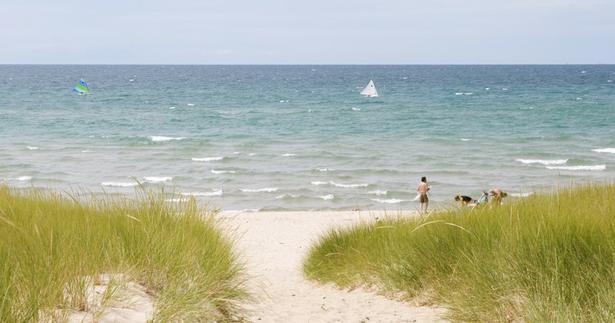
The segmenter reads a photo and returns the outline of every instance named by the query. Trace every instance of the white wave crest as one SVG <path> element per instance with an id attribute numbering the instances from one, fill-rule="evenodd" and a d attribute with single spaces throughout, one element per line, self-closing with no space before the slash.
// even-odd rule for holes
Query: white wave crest
<path id="1" fill-rule="evenodd" d="M 278 188 L 261 188 L 257 189 L 240 189 L 240 191 L 248 193 L 263 193 L 261 192 L 270 193 L 275 192 L 279 190 Z"/>
<path id="2" fill-rule="evenodd" d="M 352 107 L 352 110 L 355 111 L 361 111 L 361 108 Z"/>
<path id="3" fill-rule="evenodd" d="M 149 136 L 152 142 L 162 142 L 173 141 L 173 140 L 177 141 L 182 140 L 187 138 L 185 137 L 177 137 L 159 136 Z"/>
<path id="4" fill-rule="evenodd" d="M 294 194 L 281 194 L 283 195 L 279 195 L 275 197 L 275 199 L 279 199 L 292 198 L 296 198 L 300 197 L 300 195 Z"/>
<path id="5" fill-rule="evenodd" d="M 601 171 L 606 169 L 606 165 L 580 165 L 578 166 L 546 166 L 547 169 L 554 170 L 568 170 L 573 171 L 577 170 L 596 171 Z"/>
<path id="6" fill-rule="evenodd" d="M 318 186 L 319 185 L 324 185 L 328 184 L 328 182 L 320 181 L 312 181 L 311 184 L 314 185 Z"/>
<path id="7" fill-rule="evenodd" d="M 325 168 L 316 168 L 316 170 L 320 172 L 325 172 L 332 171 L 335 169 Z"/>
<path id="8" fill-rule="evenodd" d="M 337 183 L 333 181 L 330 181 L 329 184 L 330 184 L 337 187 L 346 188 L 353 188 L 366 187 L 370 184 L 365 183 L 355 184 L 347 184 Z"/>
<path id="9" fill-rule="evenodd" d="M 220 156 L 216 156 L 218 157 L 209 157 L 197 158 L 193 158 L 191 159 L 192 161 L 203 162 L 220 161 L 224 159 L 226 157 Z"/>
<path id="10" fill-rule="evenodd" d="M 196 104 L 191 103 L 187 103 L 187 106 L 193 106 Z"/>
<path id="11" fill-rule="evenodd" d="M 138 185 L 138 183 L 134 182 L 102 182 L 101 184 L 102 186 L 113 187 L 133 187 Z"/>
<path id="12" fill-rule="evenodd" d="M 369 191 L 368 194 L 379 195 L 377 196 L 386 195 L 388 194 L 388 191 L 386 190 L 376 190 L 372 191 Z"/>
<path id="13" fill-rule="evenodd" d="M 151 183 L 159 183 L 171 181 L 173 178 L 174 177 L 166 176 L 147 176 L 143 178 L 145 179 L 144 180 Z"/>
<path id="14" fill-rule="evenodd" d="M 30 176 L 19 176 L 21 177 L 17 177 L 16 180 L 19 181 L 29 181 L 33 178 Z"/>
<path id="15" fill-rule="evenodd" d="M 397 199 L 370 199 L 373 201 L 384 204 L 397 204 L 402 202 L 405 200 Z"/>
<path id="16" fill-rule="evenodd" d="M 552 165 L 562 165 L 567 163 L 568 159 L 547 160 L 531 159 L 517 159 L 515 160 L 524 164 L 533 164 Z"/>
<path id="17" fill-rule="evenodd" d="M 464 141 L 470 141 L 473 139 L 466 138 L 462 138 L 459 140 Z"/>
<path id="18" fill-rule="evenodd" d="M 33 146 L 27 146 L 27 149 L 30 150 L 39 150 L 39 147 Z"/>
<path id="19" fill-rule="evenodd" d="M 326 194 L 328 195 L 317 196 L 320 198 L 324 200 L 331 200 L 335 198 L 336 197 L 332 194 Z"/>
<path id="20" fill-rule="evenodd" d="M 211 173 L 216 174 L 234 174 L 237 172 L 233 170 L 217 170 L 213 169 L 212 168 Z"/>
<path id="21" fill-rule="evenodd" d="M 293 153 L 292 153 L 285 153 L 280 156 L 285 157 L 293 157 L 297 155 Z"/>
<path id="22" fill-rule="evenodd" d="M 221 190 L 214 190 L 210 192 L 182 192 L 181 195 L 184 196 L 202 197 L 221 196 L 223 195 L 223 191 Z"/>
<path id="23" fill-rule="evenodd" d="M 601 148 L 599 149 L 593 149 L 592 151 L 600 153 L 610 153 L 615 154 L 615 148 Z"/>

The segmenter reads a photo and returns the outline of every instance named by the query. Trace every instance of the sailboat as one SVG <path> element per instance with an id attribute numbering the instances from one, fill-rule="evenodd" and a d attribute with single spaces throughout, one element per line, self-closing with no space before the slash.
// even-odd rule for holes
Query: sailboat
<path id="1" fill-rule="evenodd" d="M 79 82 L 72 90 L 80 95 L 84 95 L 89 93 L 90 89 L 89 90 L 89 85 L 82 79 L 81 78 Z"/>
<path id="2" fill-rule="evenodd" d="M 375 86 L 373 80 L 370 80 L 366 87 L 362 90 L 360 94 L 366 97 L 377 97 L 379 96 Z"/>

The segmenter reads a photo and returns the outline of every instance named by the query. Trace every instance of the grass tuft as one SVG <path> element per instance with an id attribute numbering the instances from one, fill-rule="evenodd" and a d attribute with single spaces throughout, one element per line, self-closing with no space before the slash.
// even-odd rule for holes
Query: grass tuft
<path id="1" fill-rule="evenodd" d="M 202 321 L 230 319 L 238 314 L 238 302 L 246 296 L 243 284 L 242 268 L 232 250 L 232 241 L 222 235 L 214 223 L 215 211 L 199 210 L 194 199 L 176 204 L 166 203 L 162 195 L 141 193 L 138 199 L 132 200 L 107 196 L 82 202 L 75 198 L 68 199 L 56 193 L 33 190 L 19 192 L 0 185 L 0 322 L 40 321 L 45 318 L 61 319 L 59 312 L 88 310 L 86 291 L 88 285 L 86 277 L 96 277 L 103 274 L 116 275 L 143 285 L 156 300 L 154 321 Z M 117 286 L 112 285 L 104 297 L 105 303 Z"/>
<path id="2" fill-rule="evenodd" d="M 424 218 L 406 218 L 359 225 L 347 230 L 334 230 L 324 235 L 310 251 L 303 267 L 308 278 L 323 282 L 333 282 L 344 288 L 362 285 L 375 286 L 384 291 L 404 292 L 408 297 L 420 297 L 448 307 L 450 319 L 466 321 L 586 321 L 602 322 L 615 320 L 615 185 L 602 186 L 586 186 L 562 190 L 554 194 L 534 196 L 499 207 L 444 212 Z"/>

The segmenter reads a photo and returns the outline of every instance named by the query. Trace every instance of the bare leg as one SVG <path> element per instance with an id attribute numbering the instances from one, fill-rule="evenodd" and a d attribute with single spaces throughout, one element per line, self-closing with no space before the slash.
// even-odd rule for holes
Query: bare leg
<path id="1" fill-rule="evenodd" d="M 422 215 L 427 213 L 427 211 L 428 203 L 426 202 L 422 202 L 424 203 L 420 203 L 420 207 L 419 214 L 421 214 Z"/>

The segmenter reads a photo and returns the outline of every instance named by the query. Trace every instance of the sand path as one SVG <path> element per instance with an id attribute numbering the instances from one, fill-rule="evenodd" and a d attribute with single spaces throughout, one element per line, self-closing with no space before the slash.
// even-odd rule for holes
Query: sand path
<path id="1" fill-rule="evenodd" d="M 427 322 L 442 321 L 441 317 L 444 312 L 442 308 L 419 307 L 406 303 L 395 301 L 373 293 L 360 290 L 344 291 L 329 285 L 323 285 L 308 281 L 303 276 L 302 263 L 309 247 L 321 234 L 334 227 L 348 226 L 361 221 L 373 221 L 376 215 L 382 217 L 382 214 L 351 212 L 272 212 L 242 213 L 227 211 L 220 216 L 226 220 L 224 224 L 235 229 L 238 237 L 238 246 L 247 264 L 248 282 L 250 291 L 256 298 L 255 302 L 246 306 L 248 320 L 252 322 Z"/>

